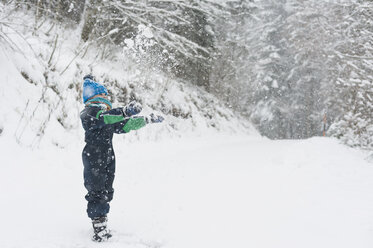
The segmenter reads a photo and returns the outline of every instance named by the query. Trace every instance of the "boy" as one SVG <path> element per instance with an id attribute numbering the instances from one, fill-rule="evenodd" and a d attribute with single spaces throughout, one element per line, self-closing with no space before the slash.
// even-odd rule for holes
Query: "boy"
<path id="1" fill-rule="evenodd" d="M 133 130 L 137 130 L 149 123 L 158 123 L 163 121 L 163 117 L 152 114 L 146 117 L 142 116 L 134 116 L 141 112 L 142 108 L 140 104 L 133 101 L 124 108 L 113 108 L 108 98 L 108 91 L 102 84 L 96 83 L 91 75 L 88 75 L 83 78 L 83 100 L 85 107 L 80 116 L 85 133 L 85 140 L 86 144 L 83 150 L 82 156 L 84 167 L 84 184 L 88 192 L 85 197 L 88 202 L 87 209 L 88 216 L 92 221 L 94 231 L 93 240 L 99 242 L 104 241 L 112 236 L 107 228 L 107 215 L 110 208 L 109 203 L 113 198 L 113 182 L 115 174 L 115 156 L 112 143 L 113 133 L 127 133 Z"/>

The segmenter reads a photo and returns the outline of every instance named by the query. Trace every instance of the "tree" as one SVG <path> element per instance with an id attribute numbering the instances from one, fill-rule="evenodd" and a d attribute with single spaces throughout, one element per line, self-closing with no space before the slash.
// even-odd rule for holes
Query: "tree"
<path id="1" fill-rule="evenodd" d="M 234 23 L 228 21 L 222 25 L 221 30 L 230 30 L 222 39 L 220 49 L 222 56 L 217 59 L 213 73 L 217 75 L 216 94 L 227 101 L 233 108 L 250 117 L 262 134 L 272 138 L 305 138 L 321 134 L 322 116 L 327 113 L 329 124 L 342 122 L 344 126 L 348 125 L 357 130 L 355 114 L 359 116 L 359 131 L 353 132 L 366 134 L 366 130 L 370 130 L 370 116 L 362 113 L 371 113 L 370 94 L 367 85 L 371 85 L 372 51 L 371 39 L 372 35 L 372 3 L 363 1 L 349 1 L 344 3 L 322 2 L 311 0 L 301 2 L 292 0 L 280 1 L 265 0 L 260 2 L 240 1 L 236 4 L 245 3 L 249 8 L 240 8 L 242 18 Z M 345 131 L 336 132 L 338 125 L 334 124 L 331 129 L 339 138 Z"/>
<path id="2" fill-rule="evenodd" d="M 36 25 L 41 17 L 51 17 L 60 22 L 64 22 L 71 21 L 76 24 L 80 22 L 81 18 L 81 14 L 83 11 L 85 2 L 77 0 L 64 1 L 58 0 L 14 0 L 18 8 L 32 9 L 35 11 Z M 10 1 L 3 0 L 3 2 L 8 2 Z"/>
<path id="3" fill-rule="evenodd" d="M 371 149 L 373 146 L 373 121 L 372 117 L 373 107 L 373 92 L 372 88 L 373 80 L 373 45 L 371 39 L 373 35 L 373 3 L 365 1 L 357 1 L 347 4 L 339 5 L 337 10 L 340 14 L 341 18 L 332 29 L 335 35 L 339 37 L 339 42 L 334 45 L 331 63 L 335 65 L 330 72 L 330 78 L 333 82 L 328 89 L 330 93 L 328 105 L 333 114 L 332 127 L 331 125 L 330 134 L 341 139 L 346 143 L 352 146 L 358 146 Z"/>
<path id="4" fill-rule="evenodd" d="M 102 1 L 87 4 L 82 37 L 84 41 L 100 39 L 100 42 L 107 42 L 113 45 L 121 47 L 125 47 L 130 44 L 134 51 L 139 56 L 143 56 L 143 50 L 154 56 L 147 56 L 148 61 L 152 58 L 152 65 L 156 65 L 180 78 L 184 79 L 198 85 L 208 87 L 211 54 L 214 46 L 214 35 L 211 24 L 216 17 L 213 12 L 218 10 L 223 7 L 217 4 L 207 0 L 195 1 L 190 0 L 168 1 L 147 1 L 143 0 L 137 1 L 128 0 Z M 139 34 L 153 41 L 151 46 L 144 47 L 143 44 L 136 44 Z"/>

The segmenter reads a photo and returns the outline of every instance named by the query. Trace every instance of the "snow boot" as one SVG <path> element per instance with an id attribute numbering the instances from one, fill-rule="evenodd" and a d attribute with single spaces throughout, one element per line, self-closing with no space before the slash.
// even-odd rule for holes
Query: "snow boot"
<path id="1" fill-rule="evenodd" d="M 92 219 L 92 223 L 94 232 L 93 238 L 92 236 L 93 241 L 99 242 L 106 241 L 112 236 L 110 232 L 107 228 L 107 217 L 105 216 L 101 217 L 99 217 Z"/>

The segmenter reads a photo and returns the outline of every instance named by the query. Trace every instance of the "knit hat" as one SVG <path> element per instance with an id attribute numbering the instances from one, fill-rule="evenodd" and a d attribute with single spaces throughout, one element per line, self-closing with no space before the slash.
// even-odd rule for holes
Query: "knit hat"
<path id="1" fill-rule="evenodd" d="M 92 97 L 103 93 L 107 95 L 108 95 L 108 91 L 107 90 L 103 85 L 94 81 L 93 82 L 93 77 L 90 75 L 88 75 L 83 78 L 84 79 L 83 88 L 83 101 L 84 103 Z"/>

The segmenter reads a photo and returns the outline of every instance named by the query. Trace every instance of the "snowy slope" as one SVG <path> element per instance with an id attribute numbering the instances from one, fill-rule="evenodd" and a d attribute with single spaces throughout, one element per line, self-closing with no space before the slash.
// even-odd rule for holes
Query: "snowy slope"
<path id="1" fill-rule="evenodd" d="M 113 106 L 118 107 L 124 106 L 134 99 L 142 103 L 144 116 L 153 112 L 162 114 L 167 120 L 165 125 L 152 129 L 144 135 L 140 133 L 126 136 L 126 141 L 137 140 L 157 140 L 165 136 L 170 137 L 177 137 L 192 133 L 206 134 L 219 132 L 230 133 L 256 133 L 249 122 L 231 111 L 213 96 L 204 90 L 168 77 L 159 71 L 134 62 L 120 51 L 109 55 L 110 59 L 102 55 L 94 43 L 81 43 L 79 30 L 63 28 L 46 20 L 35 33 L 31 25 L 33 18 L 25 13 L 12 11 L 7 15 L 5 10 L 0 17 L 8 21 L 9 25 L 1 25 L 1 32 L 5 33 L 11 42 L 0 42 L 0 72 L 2 79 L 0 90 L 0 104 L 2 112 L 0 116 L 0 128 L 5 136 L 13 136 L 19 144 L 32 148 L 41 148 L 45 146 L 53 145 L 63 148 L 69 146 L 68 141 L 75 138 L 83 139 L 79 114 L 83 107 L 81 96 L 82 92 L 82 77 L 88 73 L 92 73 L 96 78 L 108 88 Z"/>
<path id="2" fill-rule="evenodd" d="M 136 142 L 132 144 L 123 144 L 122 140 L 116 138 L 117 168 L 115 184 L 115 197 L 109 217 L 109 224 L 114 233 L 113 239 L 105 244 L 95 244 L 90 241 L 91 225 L 86 215 L 82 174 L 81 152 L 82 144 L 78 142 L 63 150 L 53 147 L 32 152 L 19 146 L 10 140 L 6 143 L 0 142 L 2 170 L 0 184 L 2 223 L 0 227 L 1 239 L 0 243 L 3 248 L 19 247 L 23 248 L 102 247 L 170 247 L 175 248 L 208 247 L 305 248 L 349 248 L 353 247 L 366 248 L 373 247 L 373 166 L 365 161 L 363 153 L 341 145 L 332 139 L 316 138 L 300 141 L 272 141 L 258 137 L 217 135 L 213 136 L 173 139 L 154 142 Z"/>
<path id="3" fill-rule="evenodd" d="M 165 117 L 166 122 L 145 132 L 132 133 L 120 138 L 123 142 L 130 143 L 137 140 L 159 140 L 165 138 L 216 133 L 257 133 L 249 122 L 233 112 L 215 97 L 202 89 L 170 77 L 155 69 L 134 61 L 123 51 L 104 49 L 96 42 L 81 42 L 79 27 L 63 26 L 46 19 L 35 28 L 35 19 L 33 13 L 14 10 L 11 5 L 0 3 L 0 73 L 1 77 L 0 98 L 0 142 L 6 143 L 11 138 L 24 148 L 35 149 L 47 149 L 52 145 L 63 149 L 71 146 L 71 142 L 81 141 L 85 138 L 78 115 L 84 106 L 82 102 L 82 77 L 90 72 L 108 88 L 110 99 L 115 107 L 123 107 L 132 100 L 140 102 L 143 107 L 142 115 L 158 113 Z"/>

